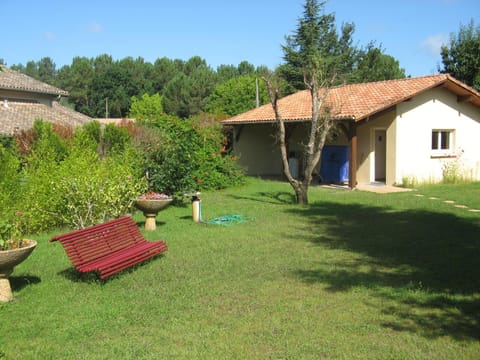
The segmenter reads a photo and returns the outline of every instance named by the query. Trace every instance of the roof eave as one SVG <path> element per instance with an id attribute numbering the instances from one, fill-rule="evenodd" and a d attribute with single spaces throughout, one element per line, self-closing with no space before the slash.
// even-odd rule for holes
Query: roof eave
<path id="1" fill-rule="evenodd" d="M 227 120 L 221 121 L 222 125 L 233 125 L 264 124 L 272 124 L 277 122 L 277 120 L 275 119 L 268 119 L 264 120 L 251 120 L 231 121 Z M 311 118 L 300 118 L 296 119 L 284 119 L 285 124 L 286 123 L 296 123 L 311 122 Z M 350 116 L 333 117 L 333 121 L 356 121 L 356 119 L 354 115 Z"/>
<path id="2" fill-rule="evenodd" d="M 58 96 L 64 96 L 68 97 L 69 93 L 68 92 L 64 90 L 52 91 L 45 91 L 34 89 L 21 87 L 1 86 L 0 85 L 0 90 L 20 91 L 25 92 L 41 94 L 53 95 Z"/>

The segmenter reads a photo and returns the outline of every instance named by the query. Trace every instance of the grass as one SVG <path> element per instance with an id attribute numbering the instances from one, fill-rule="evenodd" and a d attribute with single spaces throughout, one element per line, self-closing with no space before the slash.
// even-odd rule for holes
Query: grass
<path id="1" fill-rule="evenodd" d="M 226 214 L 242 214 L 254 217 L 253 221 L 233 226 L 201 225 L 192 223 L 190 205 L 171 207 L 158 215 L 157 231 L 144 234 L 149 240 L 164 238 L 170 247 L 166 254 L 102 282 L 91 275 L 80 276 L 73 270 L 60 244 L 47 242 L 53 234 L 33 236 L 40 243 L 29 259 L 16 268 L 11 278 L 16 301 L 0 306 L 0 359 L 151 359 L 170 358 L 193 359 L 432 359 L 480 359 L 480 214 L 442 202 L 449 199 L 480 210 L 480 184 L 429 186 L 409 193 L 379 194 L 311 187 L 309 206 L 301 207 L 292 204 L 293 194 L 288 184 L 251 178 L 247 186 L 202 194 L 203 219 L 209 219 Z M 141 226 L 144 217 L 135 215 Z"/>

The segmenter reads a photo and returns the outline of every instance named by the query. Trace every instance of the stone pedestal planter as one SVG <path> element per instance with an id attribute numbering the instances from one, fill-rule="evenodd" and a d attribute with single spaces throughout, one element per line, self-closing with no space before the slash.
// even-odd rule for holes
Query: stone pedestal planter
<path id="1" fill-rule="evenodd" d="M 29 256 L 36 246 L 37 242 L 33 240 L 28 240 L 28 245 L 17 249 L 8 250 L 0 251 L 0 302 L 7 302 L 13 300 L 13 296 L 9 280 L 9 276 L 13 271 L 15 266 L 19 264 L 23 261 Z"/>

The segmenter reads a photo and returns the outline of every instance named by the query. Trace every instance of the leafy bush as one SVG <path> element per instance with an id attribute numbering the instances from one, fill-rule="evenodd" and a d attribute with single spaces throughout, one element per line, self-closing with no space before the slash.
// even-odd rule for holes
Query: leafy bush
<path id="1" fill-rule="evenodd" d="M 470 176 L 462 160 L 462 156 L 464 151 L 462 149 L 458 149 L 455 155 L 451 158 L 444 160 L 442 164 L 442 182 L 445 184 L 450 184 L 463 183 L 467 182 L 472 181 L 472 176 Z"/>
<path id="2" fill-rule="evenodd" d="M 89 151 L 80 151 L 76 150 L 60 164 L 58 170 L 58 180 L 53 186 L 53 191 L 61 197 L 60 207 L 56 209 L 56 214 L 63 224 L 76 228 L 82 228 L 124 215 L 130 210 L 134 198 L 146 189 L 145 183 L 135 174 L 134 170 L 130 164 L 134 157 L 130 155 L 111 157 L 102 160 L 97 153 Z"/>
<path id="3" fill-rule="evenodd" d="M 15 142 L 13 137 L 8 135 L 0 134 L 0 145 L 7 149 L 14 149 L 15 147 Z"/>
<path id="4" fill-rule="evenodd" d="M 164 112 L 163 107 L 163 101 L 161 95 L 157 93 L 151 96 L 147 94 L 143 94 L 141 98 L 134 97 L 131 98 L 132 103 L 130 109 L 129 116 L 142 121 L 142 122 L 147 123 L 155 120 L 158 116 Z"/>
<path id="5" fill-rule="evenodd" d="M 12 151 L 8 150 L 2 145 L 0 143 L 0 218 L 6 221 L 10 220 L 10 218 L 16 205 L 16 202 L 19 196 L 18 186 L 20 182 L 20 159 Z"/>
<path id="6" fill-rule="evenodd" d="M 143 124 L 135 136 L 137 145 L 144 154 L 144 167 L 149 183 L 149 187 L 156 192 L 162 192 L 170 194 L 180 194 L 186 191 L 195 190 L 220 189 L 240 182 L 243 178 L 232 157 L 222 155 L 220 152 L 223 141 L 223 137 L 217 124 L 206 121 L 202 118 L 183 120 L 170 116 L 163 115 L 158 117 L 156 121 L 148 124 Z"/>
<path id="7" fill-rule="evenodd" d="M 104 221 L 125 214 L 130 210 L 133 198 L 146 189 L 146 183 L 142 176 L 140 157 L 124 139 L 126 130 L 119 130 L 121 140 L 110 142 L 117 144 L 108 156 L 103 157 L 97 151 L 103 140 L 103 132 L 97 133 L 97 125 L 93 123 L 76 131 L 73 141 L 68 142 L 49 130 L 48 126 L 40 125 L 42 131 L 33 144 L 31 153 L 25 158 L 26 164 L 16 185 L 16 191 L 21 194 L 19 207 L 24 213 L 30 232 L 49 229 L 60 226 L 80 228 Z M 114 130 L 109 134 L 117 134 Z M 60 144 L 61 152 L 57 151 Z"/>
<path id="8" fill-rule="evenodd" d="M 81 228 L 129 213 L 134 198 L 148 189 L 173 195 L 187 191 L 223 188 L 241 181 L 242 176 L 231 157 L 220 154 L 223 139 L 217 123 L 205 117 L 182 121 L 176 117 L 161 115 L 156 120 L 140 126 L 117 127 L 109 124 L 103 129 L 98 122 L 92 122 L 74 132 L 40 121 L 36 122 L 33 130 L 21 137 L 23 158 L 1 147 L 0 152 L 0 201 L 0 222 L 20 210 L 28 227 L 27 232 L 43 231 L 62 226 Z"/>
<path id="9" fill-rule="evenodd" d="M 243 173 L 238 167 L 233 156 L 220 152 L 224 143 L 224 135 L 221 131 L 221 127 L 217 121 L 200 117 L 191 119 L 191 125 L 195 131 L 196 145 L 195 155 L 196 153 L 198 167 L 194 171 L 193 176 L 199 190 L 215 189 L 220 189 L 243 182 Z"/>

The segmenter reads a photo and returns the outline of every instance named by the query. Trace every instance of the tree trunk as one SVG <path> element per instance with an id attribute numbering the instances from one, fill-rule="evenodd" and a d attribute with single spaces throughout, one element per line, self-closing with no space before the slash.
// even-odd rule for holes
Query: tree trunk
<path id="1" fill-rule="evenodd" d="M 297 204 L 302 205 L 308 205 L 308 191 L 309 183 L 302 181 L 303 182 L 298 182 L 296 187 L 294 187 L 296 195 L 296 198 Z"/>
<path id="2" fill-rule="evenodd" d="M 297 204 L 304 205 L 308 205 L 308 190 L 312 179 L 312 175 L 314 170 L 318 164 L 325 141 L 332 124 L 328 111 L 321 112 L 321 107 L 326 99 L 328 92 L 328 88 L 318 91 L 318 85 L 313 75 L 311 83 L 306 83 L 310 91 L 312 102 L 312 115 L 310 132 L 308 137 L 308 141 L 304 149 L 303 154 L 306 161 L 302 179 L 295 179 L 291 173 L 288 161 L 287 145 L 285 124 L 278 107 L 278 88 L 274 88 L 267 78 L 265 79 L 269 93 L 271 103 L 275 114 L 277 129 L 277 137 L 281 154 L 283 169 L 283 173 L 291 185 L 295 192 Z"/>

